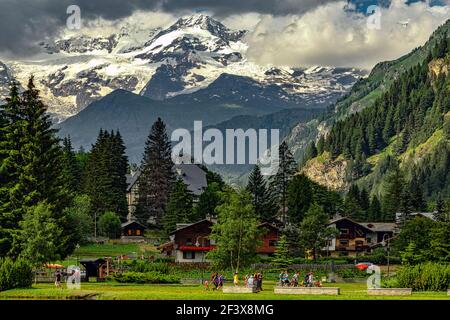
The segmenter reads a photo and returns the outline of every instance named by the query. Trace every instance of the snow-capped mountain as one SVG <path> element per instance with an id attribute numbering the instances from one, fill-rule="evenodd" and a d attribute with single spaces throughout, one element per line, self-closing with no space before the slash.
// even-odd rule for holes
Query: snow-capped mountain
<path id="1" fill-rule="evenodd" d="M 122 89 L 158 100 L 162 100 L 183 94 L 190 94 L 207 87 L 223 74 L 249 77 L 264 87 L 275 86 L 283 99 L 303 105 L 326 105 L 339 95 L 347 91 L 356 80 L 366 73 L 358 69 L 322 67 L 302 68 L 260 66 L 246 59 L 247 45 L 245 41 L 246 30 L 230 30 L 221 23 L 205 15 L 198 14 L 180 19 L 165 29 L 146 30 L 139 27 L 139 21 L 134 25 L 125 25 L 117 33 L 98 36 L 78 35 L 64 38 L 51 42 L 41 42 L 42 53 L 23 60 L 7 60 L 0 58 L 7 66 L 0 65 L 0 96 L 7 85 L 1 79 L 2 69 L 8 67 L 10 75 L 24 85 L 30 75 L 34 75 L 44 100 L 49 106 L 49 110 L 57 119 L 62 120 L 75 114 L 94 101 L 117 89 Z"/>

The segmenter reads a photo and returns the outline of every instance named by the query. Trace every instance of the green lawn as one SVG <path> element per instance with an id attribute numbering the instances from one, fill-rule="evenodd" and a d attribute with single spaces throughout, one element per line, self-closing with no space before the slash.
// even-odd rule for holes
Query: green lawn
<path id="1" fill-rule="evenodd" d="M 276 300 L 348 300 L 385 299 L 398 300 L 402 299 L 423 300 L 446 299 L 450 300 L 446 292 L 414 292 L 412 296 L 386 297 L 369 297 L 366 293 L 366 284 L 362 283 L 344 283 L 329 285 L 327 286 L 337 286 L 341 288 L 341 294 L 337 296 L 292 295 L 274 295 L 273 290 L 274 282 L 264 284 L 265 291 L 255 294 L 223 294 L 222 292 L 210 291 L 205 291 L 200 285 L 134 285 L 120 284 L 112 282 L 104 283 L 92 283 L 82 283 L 81 290 L 58 289 L 54 288 L 53 284 L 38 284 L 29 289 L 17 289 L 0 292 L 0 300 L 7 299 L 89 299 L 89 298 L 110 300 L 114 299 L 125 300 L 142 300 L 146 299 L 153 300 L 231 300 L 235 299 Z"/>

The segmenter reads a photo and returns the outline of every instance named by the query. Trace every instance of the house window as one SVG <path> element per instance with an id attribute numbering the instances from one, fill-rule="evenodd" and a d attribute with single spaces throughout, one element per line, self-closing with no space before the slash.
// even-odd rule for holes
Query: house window
<path id="1" fill-rule="evenodd" d="M 361 246 L 365 243 L 363 241 L 359 240 L 357 241 L 355 241 L 355 245 L 360 246 Z"/>
<path id="2" fill-rule="evenodd" d="M 130 237 L 132 234 L 132 230 L 130 229 L 128 229 L 128 232 L 127 232 Z"/>
<path id="3" fill-rule="evenodd" d="M 340 245 L 345 246 L 347 246 L 349 242 L 347 241 L 349 240 L 340 240 Z"/>
<path id="4" fill-rule="evenodd" d="M 195 259 L 195 251 L 183 251 L 183 259 Z"/>
<path id="5" fill-rule="evenodd" d="M 141 235 L 141 230 L 139 229 L 136 230 L 136 235 L 139 236 Z"/>
<path id="6" fill-rule="evenodd" d="M 349 229 L 345 228 L 344 229 L 340 229 L 340 234 L 343 235 L 348 235 L 349 233 Z"/>
<path id="7" fill-rule="evenodd" d="M 276 247 L 277 245 L 277 240 L 269 240 L 269 246 L 272 247 Z"/>

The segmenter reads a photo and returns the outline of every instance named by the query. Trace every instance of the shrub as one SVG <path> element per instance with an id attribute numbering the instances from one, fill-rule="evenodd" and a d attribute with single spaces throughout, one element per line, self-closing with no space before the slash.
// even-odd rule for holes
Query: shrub
<path id="1" fill-rule="evenodd" d="M 411 288 L 416 291 L 439 291 L 448 290 L 450 283 L 450 265 L 429 262 L 427 263 L 420 264 L 413 266 L 405 266 L 398 270 L 396 276 L 399 287 L 404 287 Z"/>
<path id="2" fill-rule="evenodd" d="M 143 284 L 147 283 L 154 284 L 171 284 L 180 283 L 180 278 L 176 276 L 172 275 L 163 274 L 158 272 L 146 272 L 144 273 L 127 271 L 127 272 L 120 273 L 115 275 L 114 278 L 117 282 L 122 283 L 134 283 Z"/>
<path id="3" fill-rule="evenodd" d="M 159 263 L 152 263 L 147 261 L 137 260 L 133 260 L 133 262 L 129 265 L 130 267 L 130 271 L 135 272 L 143 273 L 150 272 L 158 272 L 164 274 L 168 274 L 169 272 L 169 267 L 167 264 Z"/>
<path id="4" fill-rule="evenodd" d="M 113 212 L 106 212 L 99 218 L 98 223 L 98 227 L 101 235 L 108 237 L 112 239 L 115 239 L 119 237 L 121 232 L 121 223 L 119 218 L 118 215 Z"/>
<path id="5" fill-rule="evenodd" d="M 13 261 L 9 258 L 0 259 L 0 291 L 8 290 L 15 288 L 22 288 L 31 287 L 32 283 L 33 276 L 32 269 L 29 263 L 22 259 L 18 259 L 15 261 Z"/>

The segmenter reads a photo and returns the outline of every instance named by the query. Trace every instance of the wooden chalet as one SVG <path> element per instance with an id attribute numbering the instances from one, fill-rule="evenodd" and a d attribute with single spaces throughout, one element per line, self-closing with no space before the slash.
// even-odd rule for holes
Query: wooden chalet
<path id="1" fill-rule="evenodd" d="M 131 238 L 136 237 L 141 238 L 144 236 L 145 228 L 143 225 L 136 221 L 131 220 L 121 224 L 122 236 L 122 238 Z"/>
<path id="2" fill-rule="evenodd" d="M 346 217 L 340 217 L 330 221 L 329 226 L 338 230 L 338 235 L 329 241 L 326 247 L 322 249 L 325 252 L 331 256 L 356 256 L 365 252 L 369 252 L 376 244 L 381 243 L 384 239 L 388 239 L 392 238 L 396 227 L 396 223 L 382 223 L 368 222 L 360 223 Z"/>
<path id="3" fill-rule="evenodd" d="M 176 262 L 188 263 L 197 262 L 208 262 L 205 256 L 207 252 L 214 250 L 215 246 L 214 240 L 210 239 L 211 228 L 216 221 L 209 219 L 205 219 L 195 223 L 189 224 L 178 224 L 177 229 L 170 234 L 170 241 L 159 246 L 158 248 L 165 256 L 174 256 Z M 268 256 L 275 253 L 276 247 L 280 234 L 280 230 L 275 226 L 268 223 L 262 223 L 257 228 L 264 229 L 261 244 L 257 249 L 257 253 L 263 256 Z"/>

